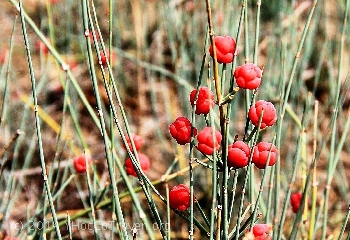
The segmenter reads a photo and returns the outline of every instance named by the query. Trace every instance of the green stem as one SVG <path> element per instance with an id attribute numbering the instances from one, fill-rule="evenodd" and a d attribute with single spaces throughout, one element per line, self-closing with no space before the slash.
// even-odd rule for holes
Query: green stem
<path id="1" fill-rule="evenodd" d="M 324 215 L 322 227 L 322 239 L 326 239 L 326 233 L 328 217 L 328 211 L 329 193 L 330 187 L 335 170 L 339 160 L 339 156 L 337 153 L 337 158 L 335 158 L 335 154 L 336 138 L 337 129 L 336 120 L 338 116 L 339 106 L 338 107 L 340 93 L 341 81 L 341 75 L 343 67 L 343 62 L 344 48 L 346 33 L 348 18 L 348 14 L 350 5 L 350 1 L 348 0 L 346 2 L 346 6 L 344 14 L 340 46 L 339 52 L 338 73 L 336 85 L 336 92 L 334 101 L 332 118 L 333 122 L 331 138 L 331 142 L 329 159 L 326 185 L 324 197 Z M 338 145 L 339 153 L 343 145 Z"/>
<path id="2" fill-rule="evenodd" d="M 261 0 L 258 0 L 257 3 L 257 14 L 256 21 L 255 38 L 254 55 L 254 64 L 258 64 L 258 50 L 259 39 L 260 23 L 260 16 L 261 4 Z"/>
<path id="3" fill-rule="evenodd" d="M 271 154 L 271 150 L 273 146 L 275 143 L 276 135 L 275 135 L 270 148 L 269 151 L 265 167 L 262 178 L 260 185 L 260 187 L 257 198 L 255 204 L 254 209 L 251 215 L 252 216 L 251 221 L 250 228 L 252 231 L 256 218 L 257 211 L 259 204 L 260 197 L 263 190 L 263 186 L 266 178 L 267 176 L 267 168 L 269 165 L 270 158 Z"/>
<path id="4" fill-rule="evenodd" d="M 124 239 L 128 239 L 128 234 L 126 228 L 123 226 L 126 226 L 125 223 L 122 211 L 118 194 L 118 189 L 116 185 L 116 181 L 114 175 L 113 165 L 113 161 L 111 157 L 111 151 L 110 142 L 107 135 L 104 118 L 102 110 L 102 105 L 99 93 L 97 81 L 94 68 L 94 63 L 92 54 L 91 45 L 89 38 L 86 38 L 87 52 L 89 61 L 90 69 L 90 74 L 92 82 L 97 106 L 101 132 L 103 138 L 106 156 L 107 158 L 107 164 L 111 182 L 113 190 L 113 200 L 115 201 L 116 205 L 115 213 L 117 216 L 119 226 L 122 226 L 122 232 L 120 232 L 120 238 Z M 82 0 L 82 7 L 83 21 L 85 32 L 89 31 L 89 24 L 88 19 L 92 20 L 88 9 L 88 0 Z"/>
<path id="5" fill-rule="evenodd" d="M 339 240 L 343 239 L 343 235 L 345 231 L 350 215 L 350 205 L 348 205 L 348 210 L 346 216 L 344 220 L 343 225 L 340 232 L 338 239 Z"/>
<path id="6" fill-rule="evenodd" d="M 6 119 L 6 117 L 7 95 L 11 69 L 12 64 L 12 57 L 14 38 L 14 34 L 15 28 L 17 21 L 17 15 L 14 20 L 14 22 L 11 33 L 10 46 L 9 56 L 8 61 L 6 73 L 6 77 L 4 90 L 3 94 L 1 111 L 0 120 L 0 131 L 2 128 L 2 124 L 5 123 Z M 1 135 L 1 131 L 0 133 Z"/>
<path id="7" fill-rule="evenodd" d="M 299 61 L 300 56 L 302 48 L 303 48 L 304 42 L 306 38 L 313 15 L 314 12 L 317 4 L 317 0 L 314 0 L 312 7 L 309 13 L 308 18 L 302 33 L 301 39 L 298 46 L 297 52 L 296 52 L 293 64 L 288 83 L 286 91 L 284 97 L 282 106 L 281 117 L 280 121 L 282 121 L 288 101 L 295 73 L 296 73 L 296 68 Z"/>
<path id="8" fill-rule="evenodd" d="M 96 222 L 96 216 L 95 212 L 93 199 L 94 197 L 94 193 L 92 190 L 92 186 L 90 177 L 89 172 L 89 167 L 88 167 L 90 163 L 89 162 L 87 158 L 85 151 L 84 153 L 85 163 L 87 167 L 86 172 L 87 181 L 89 196 L 89 201 L 91 209 L 91 214 L 93 225 L 93 229 L 95 240 L 98 240 L 98 234 Z"/>
<path id="9" fill-rule="evenodd" d="M 34 107 L 35 123 L 38 140 L 39 153 L 40 161 L 46 194 L 48 198 L 49 202 L 50 209 L 52 214 L 57 239 L 61 240 L 61 235 L 58 223 L 55 209 L 51 194 L 50 187 L 46 171 L 46 165 L 44 157 L 40 125 L 40 121 L 38 113 L 38 103 L 36 89 L 36 85 L 34 71 L 31 56 L 27 34 L 26 27 L 25 18 L 24 20 L 22 1 L 20 0 L 19 3 L 19 11 L 21 19 L 23 35 L 26 48 L 27 57 L 30 74 L 31 83 L 33 100 Z"/>

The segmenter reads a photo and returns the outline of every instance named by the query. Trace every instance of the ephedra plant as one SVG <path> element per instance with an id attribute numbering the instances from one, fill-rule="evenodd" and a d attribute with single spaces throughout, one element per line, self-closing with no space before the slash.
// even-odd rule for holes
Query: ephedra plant
<path id="1" fill-rule="evenodd" d="M 20 128 L 28 135 L 31 129 L 27 116 L 31 109 L 34 114 L 35 131 L 32 137 L 15 135 L 0 152 L 0 157 L 6 159 L 10 147 L 14 145 L 12 166 L 5 169 L 1 166 L 1 195 L 14 195 L 14 200 L 1 202 L 2 215 L 1 226 L 3 230 L 0 239 L 32 238 L 37 239 L 236 239 L 304 239 L 349 238 L 348 221 L 350 214 L 346 166 L 349 153 L 348 134 L 350 119 L 346 100 L 349 83 L 347 76 L 343 77 L 347 38 L 349 1 L 340 4 L 342 24 L 336 39 L 318 35 L 327 3 L 318 1 L 297 3 L 273 1 L 269 2 L 231 1 L 110 1 L 106 4 L 88 0 L 68 4 L 61 1 L 46 1 L 47 29 L 40 29 L 26 12 L 27 2 L 10 0 L 21 22 L 21 32 L 24 42 L 31 98 L 16 87 L 12 95 L 7 94 L 11 71 L 17 71 L 9 56 L 1 57 L 1 65 L 7 64 L 7 71 L 0 71 L 6 78 L 3 96 L 1 130 Z M 42 194 L 25 207 L 25 215 L 16 218 L 14 212 L 22 194 L 26 192 L 25 172 L 35 172 Z M 57 72 L 59 83 L 48 95 L 61 95 L 60 114 L 40 106 L 40 94 L 48 90 L 45 84 L 51 78 L 44 74 Z M 24 106 L 19 128 L 16 119 L 6 121 L 5 115 L 16 111 L 12 96 L 18 96 Z M 330 79 L 327 100 L 322 102 L 316 95 L 326 71 Z M 79 18 L 73 14 L 52 19 L 53 10 L 79 12 Z M 67 48 L 70 55 L 77 53 L 79 62 L 69 62 L 62 55 Z M 68 26 L 65 31 L 72 31 L 62 40 L 60 24 Z M 304 80 L 311 73 L 314 86 L 308 87 Z M 263 11 L 273 14 L 273 20 L 263 20 Z M 159 29 L 148 36 L 143 29 Z M 54 145 L 50 136 L 52 129 L 56 137 Z M 30 145 L 27 150 L 23 145 L 25 139 Z M 138 111 L 134 111 L 136 101 L 140 105 Z M 67 42 L 73 42 L 73 47 L 65 46 Z M 5 224 L 9 218 L 14 224 Z M 338 53 L 331 55 L 335 47 Z M 17 180 L 18 173 L 23 179 Z M 108 36 L 105 42 L 102 35 Z"/>

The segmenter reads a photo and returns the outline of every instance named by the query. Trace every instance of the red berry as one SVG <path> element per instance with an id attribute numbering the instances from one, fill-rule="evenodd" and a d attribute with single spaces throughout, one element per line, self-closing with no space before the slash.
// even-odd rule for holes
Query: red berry
<path id="1" fill-rule="evenodd" d="M 88 36 L 89 37 L 91 42 L 95 41 L 94 40 L 93 34 L 91 30 L 87 30 L 87 33 L 86 31 L 85 36 Z M 100 39 L 100 38 L 97 30 L 93 31 L 95 32 L 96 39 L 99 43 Z"/>
<path id="2" fill-rule="evenodd" d="M 255 105 L 250 108 L 249 111 L 248 115 L 253 125 L 258 126 L 260 117 L 263 111 L 262 121 L 261 122 L 260 129 L 263 129 L 267 127 L 267 126 L 271 126 L 276 122 L 277 118 L 276 110 L 274 106 L 271 102 L 269 102 L 262 100 L 260 100 L 255 103 Z"/>
<path id="3" fill-rule="evenodd" d="M 237 141 L 232 144 L 228 146 L 228 166 L 235 168 L 242 168 L 248 165 L 249 161 L 250 149 L 248 145 L 242 141 Z"/>
<path id="4" fill-rule="evenodd" d="M 202 114 L 208 114 L 210 110 L 214 107 L 215 103 L 214 102 L 214 95 L 212 91 L 209 88 L 205 87 L 200 87 L 199 90 L 198 97 L 196 103 L 196 108 L 195 112 L 197 115 Z M 193 108 L 194 105 L 195 97 L 197 92 L 195 88 L 190 94 L 190 101 Z"/>
<path id="5" fill-rule="evenodd" d="M 219 149 L 222 138 L 222 136 L 220 132 L 216 130 L 215 129 L 214 136 L 214 140 L 212 135 L 213 131 L 211 127 L 206 127 L 198 134 L 197 138 L 198 142 L 198 150 L 205 154 L 210 155 L 211 155 L 215 152 L 214 151 Z"/>
<path id="6" fill-rule="evenodd" d="M 102 49 L 100 52 L 101 61 L 99 62 L 96 63 L 103 65 L 101 66 L 106 67 L 107 67 L 107 60 L 109 61 L 110 56 L 109 53 L 108 49 L 105 55 Z M 117 57 L 116 53 L 112 51 L 112 59 L 113 63 L 115 61 Z"/>
<path id="7" fill-rule="evenodd" d="M 270 153 L 270 155 L 270 157 L 268 166 L 271 166 L 275 164 L 276 162 L 277 150 L 276 146 L 271 143 L 265 142 L 260 142 L 254 147 L 253 152 L 252 161 L 256 166 L 256 167 L 260 169 L 264 169 L 268 160 L 268 157 Z M 271 152 L 270 152 L 270 148 L 271 148 Z"/>
<path id="8" fill-rule="evenodd" d="M 271 225 L 267 224 L 257 224 L 253 226 L 253 230 L 252 230 L 254 237 L 255 240 L 266 240 L 271 239 L 271 236 L 269 236 L 269 232 L 270 232 L 272 228 Z"/>
<path id="9" fill-rule="evenodd" d="M 145 172 L 149 169 L 150 165 L 150 161 L 148 157 L 145 155 L 141 153 L 138 154 L 138 155 L 141 168 L 143 172 Z M 137 177 L 137 175 L 132 163 L 131 159 L 129 158 L 127 158 L 124 165 L 127 173 L 129 175 L 133 175 L 131 176 Z"/>
<path id="10" fill-rule="evenodd" d="M 297 193 L 293 193 L 290 198 L 290 202 L 292 206 L 292 209 L 294 213 L 297 213 L 298 210 L 302 199 L 302 193 L 300 192 L 295 192 Z"/>
<path id="11" fill-rule="evenodd" d="M 133 139 L 136 150 L 137 151 L 139 151 L 141 148 L 143 144 L 143 140 L 141 136 L 134 134 L 132 134 L 132 139 Z M 128 135 L 126 135 L 126 140 L 130 150 L 132 151 L 132 145 L 130 139 Z M 123 143 L 123 148 L 126 149 L 126 147 Z"/>
<path id="12" fill-rule="evenodd" d="M 19 240 L 19 238 L 8 236 L 7 236 L 2 240 Z"/>
<path id="13" fill-rule="evenodd" d="M 189 188 L 185 185 L 184 184 L 180 184 L 176 186 L 175 186 L 170 190 L 169 195 L 169 204 L 171 208 L 181 211 L 185 211 L 190 205 L 190 192 Z"/>
<path id="14" fill-rule="evenodd" d="M 70 59 L 67 61 L 67 65 L 68 64 L 70 69 L 72 70 L 76 68 L 78 66 L 78 62 L 74 59 Z"/>
<path id="15" fill-rule="evenodd" d="M 256 65 L 252 63 L 247 63 L 247 64 L 240 66 L 235 69 L 234 76 L 236 80 L 237 84 L 240 88 L 253 90 L 254 89 L 258 88 L 260 86 L 262 74 L 262 70 Z"/>
<path id="16" fill-rule="evenodd" d="M 190 143 L 191 139 L 191 124 L 190 120 L 184 117 L 178 117 L 171 125 L 170 123 L 169 129 L 171 136 L 176 140 L 178 144 L 183 145 L 187 144 L 185 143 Z M 197 134 L 197 130 L 195 127 L 193 130 L 193 135 L 196 136 Z"/>
<path id="17" fill-rule="evenodd" d="M 216 36 L 214 41 L 215 43 L 217 59 L 218 64 L 219 63 L 230 63 L 233 61 L 236 47 L 236 43 L 235 39 L 230 36 Z M 212 46 L 210 46 L 209 51 L 212 58 L 214 57 L 213 52 Z"/>
<path id="18" fill-rule="evenodd" d="M 78 156 L 73 159 L 73 164 L 76 172 L 78 173 L 82 173 L 86 172 L 87 168 L 86 164 L 86 160 L 88 164 L 88 167 L 91 162 L 91 156 L 83 154 L 79 156 Z"/>
<path id="19" fill-rule="evenodd" d="M 9 50 L 4 49 L 0 51 L 0 65 L 4 64 L 7 57 L 8 51 Z"/>
<path id="20" fill-rule="evenodd" d="M 36 40 L 35 44 L 35 48 L 37 52 L 41 52 L 45 55 L 48 55 L 49 51 L 48 47 L 40 40 L 38 40 L 40 39 Z"/>
<path id="21" fill-rule="evenodd" d="M 61 2 L 61 0 L 50 0 L 50 3 L 53 4 L 57 4 Z"/>

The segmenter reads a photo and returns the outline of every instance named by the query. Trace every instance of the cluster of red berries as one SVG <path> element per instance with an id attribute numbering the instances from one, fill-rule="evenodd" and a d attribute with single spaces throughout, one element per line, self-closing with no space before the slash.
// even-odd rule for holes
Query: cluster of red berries
<path id="1" fill-rule="evenodd" d="M 178 144 L 183 145 L 191 142 L 191 136 L 197 136 L 198 144 L 197 148 L 204 154 L 211 155 L 220 148 L 222 137 L 220 132 L 216 130 L 213 133 L 213 129 L 210 127 L 206 127 L 198 133 L 197 129 L 193 127 L 189 119 L 185 117 L 178 117 L 169 127 L 170 135 L 176 140 Z M 214 100 L 214 95 L 210 89 L 206 87 L 202 87 L 198 89 L 198 94 L 195 88 L 190 94 L 190 102 L 193 108 L 195 105 L 196 107 L 195 113 L 199 115 L 202 114 L 207 115 L 215 105 Z"/>
<path id="2" fill-rule="evenodd" d="M 249 89 L 252 90 L 257 88 L 260 86 L 262 75 L 262 69 L 258 66 L 252 63 L 247 63 L 243 65 L 236 68 L 234 74 L 238 87 L 245 89 Z M 234 58 L 236 54 L 236 43 L 235 39 L 230 36 L 216 36 L 214 42 L 215 43 L 217 62 L 219 63 L 223 63 L 225 64 L 233 62 Z M 210 57 L 215 57 L 212 45 L 209 49 Z"/>
<path id="3" fill-rule="evenodd" d="M 196 148 L 202 153 L 206 155 L 211 155 L 220 149 L 222 138 L 221 133 L 209 126 L 205 127 L 200 131 L 196 129 L 188 118 L 181 116 L 176 119 L 169 127 L 169 132 L 179 145 L 184 145 L 191 142 L 194 137 L 197 141 Z M 263 169 L 267 166 L 273 166 L 276 162 L 277 150 L 276 146 L 268 142 L 261 142 L 257 144 L 252 149 L 243 141 L 236 141 L 228 146 L 227 165 L 234 169 L 246 167 L 249 163 L 250 158 L 257 168 Z M 276 109 L 272 103 L 263 100 L 259 100 L 249 109 L 248 116 L 252 124 L 257 128 L 263 129 L 272 125 L 277 121 Z M 252 63 L 248 63 L 236 68 L 234 72 L 234 77 L 239 88 L 252 90 L 256 89 L 260 86 L 263 71 L 260 67 Z M 199 115 L 202 114 L 206 116 L 215 106 L 214 93 L 207 87 L 200 87 L 191 91 L 189 98 L 191 106 L 195 109 L 195 114 Z M 218 63 L 232 63 L 236 54 L 236 44 L 235 39 L 229 36 L 216 36 L 215 41 L 216 55 Z M 185 209 L 189 202 L 189 193 L 188 188 L 180 185 L 170 192 L 170 206 L 179 210 Z M 210 55 L 213 57 L 213 46 L 209 48 Z M 176 200 L 175 195 L 179 197 Z M 174 194 L 179 192 L 182 194 Z"/>
<path id="4" fill-rule="evenodd" d="M 260 142 L 253 148 L 253 152 L 252 161 L 258 169 L 263 169 L 267 166 L 265 165 L 272 166 L 276 163 L 277 150 L 276 146 L 271 143 L 265 142 Z M 228 146 L 227 163 L 230 167 L 235 168 L 240 168 L 245 167 L 248 165 L 250 157 L 250 148 L 245 142 L 241 141 L 237 141 L 232 144 Z"/>
<path id="5" fill-rule="evenodd" d="M 91 156 L 87 154 L 83 154 L 73 158 L 73 165 L 77 173 L 84 173 L 92 162 L 91 157 Z M 150 165 L 150 159 L 145 155 L 146 154 L 138 153 L 141 169 L 145 172 L 149 169 Z M 137 175 L 130 158 L 129 157 L 125 159 L 124 165 L 125 169 L 128 175 L 129 175 L 137 177 Z M 134 134 L 132 134 L 132 136 L 136 150 L 136 152 L 140 150 L 143 144 L 143 140 L 141 136 Z M 126 135 L 126 140 L 129 148 L 132 152 L 132 146 L 130 138 Z M 123 145 L 123 148 L 126 149 L 126 145 Z"/>
<path id="6" fill-rule="evenodd" d="M 211 127 L 204 127 L 198 134 L 198 130 L 193 126 L 188 118 L 181 116 L 176 119 L 169 127 L 170 134 L 181 146 L 191 142 L 191 138 L 192 136 L 196 137 L 198 144 L 197 149 L 204 154 L 211 155 L 220 148 L 222 137 L 221 133 Z M 260 116 L 262 115 L 260 126 L 261 129 L 271 126 L 275 123 L 277 118 L 275 109 L 272 103 L 261 100 L 250 108 L 248 116 L 254 126 L 258 127 L 259 125 Z M 259 142 L 253 149 L 252 161 L 259 169 L 264 169 L 269 159 L 268 165 L 271 166 L 276 163 L 277 149 L 272 143 L 264 142 Z M 248 145 L 242 141 L 237 141 L 228 146 L 228 165 L 233 168 L 241 168 L 248 165 L 251 151 Z M 207 87 L 201 87 L 199 90 L 198 97 L 196 103 L 196 114 L 208 114 L 214 105 L 213 94 Z M 197 90 L 195 88 L 190 95 L 190 102 L 193 107 Z"/>
<path id="7" fill-rule="evenodd" d="M 141 136 L 134 134 L 132 134 L 132 138 L 135 146 L 135 148 L 138 153 L 138 155 L 140 166 L 143 172 L 147 172 L 150 166 L 150 159 L 144 154 L 138 152 L 141 148 L 143 144 L 143 140 Z M 130 157 L 127 157 L 124 164 L 127 174 L 132 176 L 137 177 L 137 174 L 134 168 L 131 160 Z M 129 148 L 132 152 L 132 146 L 130 138 L 127 136 L 126 135 L 126 140 Z M 123 148 L 126 149 L 126 147 L 127 146 L 123 145 Z"/>

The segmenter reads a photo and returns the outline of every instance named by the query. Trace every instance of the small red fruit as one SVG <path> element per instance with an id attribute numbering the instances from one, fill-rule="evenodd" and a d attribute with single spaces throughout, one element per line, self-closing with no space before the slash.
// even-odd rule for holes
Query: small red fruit
<path id="1" fill-rule="evenodd" d="M 48 47 L 39 39 L 37 39 L 35 43 L 35 48 L 37 52 L 42 52 L 45 56 L 48 55 L 49 51 Z"/>
<path id="2" fill-rule="evenodd" d="M 214 95 L 212 91 L 209 88 L 205 87 L 200 87 L 199 90 L 198 97 L 196 103 L 196 108 L 195 112 L 197 115 L 204 114 L 204 115 L 208 114 L 215 104 L 214 99 Z M 194 104 L 195 98 L 197 92 L 195 88 L 190 94 L 190 99 L 191 105 L 193 108 Z"/>
<path id="3" fill-rule="evenodd" d="M 19 238 L 8 236 L 7 236 L 2 240 L 19 240 Z"/>
<path id="4" fill-rule="evenodd" d="M 302 198 L 302 193 L 300 192 L 296 192 L 292 194 L 290 198 L 290 202 L 292 206 L 292 209 L 294 213 L 297 213 L 298 209 L 299 209 Z"/>
<path id="5" fill-rule="evenodd" d="M 270 154 L 270 157 L 268 166 L 273 166 L 276 162 L 277 150 L 276 146 L 271 143 L 265 142 L 260 142 L 254 147 L 253 152 L 252 161 L 256 166 L 257 168 L 261 169 L 265 169 L 266 163 L 267 163 L 269 154 Z M 271 148 L 271 153 L 270 151 Z"/>
<path id="6" fill-rule="evenodd" d="M 236 43 L 235 39 L 230 36 L 216 36 L 214 41 L 215 43 L 217 59 L 218 64 L 219 63 L 226 63 L 224 64 L 230 63 L 233 61 L 236 47 Z M 213 48 L 214 47 L 210 46 L 209 51 L 211 57 L 213 58 L 214 56 L 213 52 Z"/>
<path id="7" fill-rule="evenodd" d="M 240 88 L 253 90 L 254 89 L 258 88 L 260 86 L 262 74 L 262 70 L 256 65 L 252 63 L 247 63 L 247 64 L 240 66 L 235 69 L 234 75 L 237 84 Z"/>
<path id="8" fill-rule="evenodd" d="M 83 154 L 79 156 L 78 156 L 73 159 L 73 164 L 76 172 L 78 173 L 82 173 L 86 172 L 87 169 L 86 162 L 87 161 L 89 167 L 89 163 L 90 164 L 92 160 L 91 161 L 91 156 Z"/>
<path id="9" fill-rule="evenodd" d="M 93 32 L 91 30 L 87 30 L 87 33 L 86 31 L 85 36 L 88 36 L 89 37 L 91 42 L 95 41 L 94 40 Z M 99 43 L 100 39 L 100 38 L 97 30 L 93 31 L 95 32 L 96 39 Z"/>
<path id="10" fill-rule="evenodd" d="M 214 135 L 214 139 L 212 135 L 213 131 L 211 127 L 206 127 L 198 134 L 197 138 L 198 142 L 198 147 L 197 145 L 198 150 L 205 154 L 210 155 L 211 155 L 217 150 L 220 148 L 220 144 L 222 139 L 222 136 L 220 132 L 216 130 L 215 129 Z"/>
<path id="11" fill-rule="evenodd" d="M 185 211 L 190 205 L 190 192 L 189 188 L 185 185 L 184 184 L 180 184 L 176 186 L 175 186 L 170 190 L 169 195 L 169 204 L 171 208 L 181 211 Z"/>
<path id="12" fill-rule="evenodd" d="M 57 4 L 61 2 L 61 0 L 50 0 L 50 2 L 49 0 L 50 4 Z"/>
<path id="13" fill-rule="evenodd" d="M 4 49 L 3 49 L 1 50 L 0 51 L 0 65 L 4 64 L 8 54 L 8 50 Z"/>
<path id="14" fill-rule="evenodd" d="M 228 165 L 229 167 L 238 168 L 242 168 L 248 165 L 249 161 L 250 149 L 248 145 L 245 142 L 241 141 L 237 141 L 232 144 L 228 146 Z"/>
<path id="15" fill-rule="evenodd" d="M 133 139 L 136 150 L 137 151 L 139 151 L 141 148 L 143 144 L 143 140 L 141 136 L 134 134 L 132 134 L 132 139 Z M 128 135 L 126 135 L 126 140 L 129 148 L 132 152 L 132 145 L 130 139 Z M 123 148 L 126 149 L 126 147 L 123 143 Z"/>
<path id="16" fill-rule="evenodd" d="M 252 232 L 254 236 L 254 240 L 266 240 L 271 239 L 271 236 L 269 234 L 272 228 L 272 226 L 268 224 L 257 224 L 253 226 L 253 228 Z"/>
<path id="17" fill-rule="evenodd" d="M 252 124 L 258 127 L 260 116 L 263 113 L 260 129 L 263 129 L 269 126 L 271 126 L 276 122 L 277 118 L 276 110 L 273 104 L 264 100 L 260 100 L 255 103 L 255 105 L 250 108 L 249 111 L 248 115 L 250 120 L 251 120 Z"/>
<path id="18" fill-rule="evenodd" d="M 148 157 L 145 155 L 141 153 L 138 154 L 138 155 L 141 168 L 143 172 L 145 172 L 149 169 L 150 165 L 150 161 Z M 133 175 L 131 176 L 137 177 L 137 175 L 132 163 L 131 159 L 129 158 L 127 158 L 124 165 L 127 173 L 129 175 Z"/>
<path id="19" fill-rule="evenodd" d="M 102 65 L 103 67 L 107 67 L 107 59 L 109 62 L 110 58 L 109 60 L 110 57 L 108 49 L 105 55 L 102 49 L 100 52 L 101 61 L 100 62 L 98 61 L 97 63 Z M 117 56 L 115 52 L 113 50 L 112 53 L 112 61 L 114 62 L 117 58 Z"/>
<path id="20" fill-rule="evenodd" d="M 171 136 L 176 140 L 178 144 L 183 145 L 190 143 L 191 139 L 191 124 L 190 120 L 185 117 L 178 117 L 171 125 L 170 123 L 169 129 Z M 197 134 L 197 130 L 195 127 L 193 130 L 193 135 L 196 136 Z"/>

